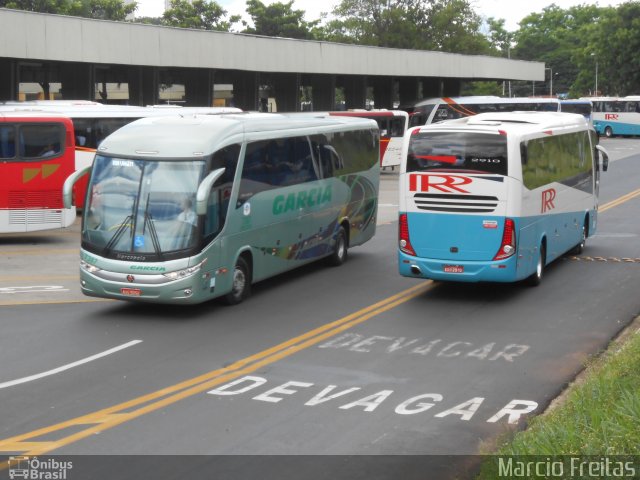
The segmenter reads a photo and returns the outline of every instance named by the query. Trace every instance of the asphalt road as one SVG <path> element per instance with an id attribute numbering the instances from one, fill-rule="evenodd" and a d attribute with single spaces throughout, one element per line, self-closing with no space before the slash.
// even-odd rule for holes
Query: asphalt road
<path id="1" fill-rule="evenodd" d="M 601 181 L 601 208 L 598 231 L 579 258 L 566 257 L 549 266 L 542 284 L 537 289 L 521 285 L 464 285 L 415 280 L 398 276 L 396 254 L 397 174 L 383 172 L 378 233 L 370 243 L 351 250 L 348 262 L 340 268 L 312 265 L 256 285 L 251 299 L 237 307 L 225 307 L 215 302 L 193 308 L 140 305 L 83 298 L 78 289 L 78 224 L 69 231 L 0 237 L 0 406 L 0 452 L 10 455 L 198 455 L 167 466 L 162 457 L 153 457 L 153 475 L 141 476 L 121 461 L 93 461 L 92 478 L 198 478 L 194 472 L 211 470 L 213 457 L 220 478 L 341 478 L 338 473 L 348 473 L 348 478 L 443 478 L 455 471 L 459 478 L 469 478 L 468 457 L 448 457 L 478 454 L 504 433 L 524 427 L 528 418 L 541 413 L 595 354 L 640 313 L 640 222 L 640 139 L 607 139 L 602 142 L 615 159 Z"/>

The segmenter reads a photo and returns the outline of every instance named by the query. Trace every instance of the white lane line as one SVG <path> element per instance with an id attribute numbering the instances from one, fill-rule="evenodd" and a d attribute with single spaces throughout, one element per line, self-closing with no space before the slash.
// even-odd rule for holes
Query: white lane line
<path id="1" fill-rule="evenodd" d="M 142 340 L 133 340 L 127 343 L 110 349 L 105 351 L 66 365 L 41 373 L 2 383 L 0 383 L 0 389 L 1 389 L 28 382 L 59 373 L 75 367 L 98 359 L 135 345 L 142 342 Z"/>

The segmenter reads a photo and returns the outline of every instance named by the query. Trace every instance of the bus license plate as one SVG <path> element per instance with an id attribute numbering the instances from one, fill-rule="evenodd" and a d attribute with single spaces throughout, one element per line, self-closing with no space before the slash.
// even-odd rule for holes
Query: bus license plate
<path id="1" fill-rule="evenodd" d="M 134 288 L 121 288 L 121 294 L 129 296 L 140 296 L 141 294 L 142 293 L 140 289 Z"/>
<path id="2" fill-rule="evenodd" d="M 464 273 L 464 267 L 460 265 L 444 265 L 443 269 L 445 273 Z"/>

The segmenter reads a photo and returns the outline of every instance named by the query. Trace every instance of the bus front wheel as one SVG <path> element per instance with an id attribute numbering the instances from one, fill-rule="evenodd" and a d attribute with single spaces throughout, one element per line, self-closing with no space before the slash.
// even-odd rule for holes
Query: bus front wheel
<path id="1" fill-rule="evenodd" d="M 529 285 L 533 286 L 537 286 L 541 283 L 544 273 L 545 266 L 546 260 L 546 250 L 544 244 L 540 244 L 539 253 L 535 271 L 527 280 Z"/>
<path id="2" fill-rule="evenodd" d="M 332 253 L 328 258 L 328 263 L 332 266 L 340 266 L 346 261 L 347 257 L 348 246 L 347 241 L 347 236 L 344 227 L 340 226 L 334 240 L 334 249 Z"/>
<path id="3" fill-rule="evenodd" d="M 581 241 L 570 251 L 574 255 L 579 255 L 583 253 L 588 235 L 588 221 L 586 218 L 582 229 L 582 234 Z"/>
<path id="4" fill-rule="evenodd" d="M 613 135 L 613 131 L 611 127 L 609 126 L 608 126 L 604 129 L 604 133 L 607 138 L 611 138 Z"/>
<path id="5" fill-rule="evenodd" d="M 246 261 L 243 257 L 239 257 L 233 271 L 232 289 L 224 298 L 225 303 L 229 305 L 235 305 L 240 303 L 248 297 L 250 293 L 251 283 L 251 274 L 250 269 Z"/>

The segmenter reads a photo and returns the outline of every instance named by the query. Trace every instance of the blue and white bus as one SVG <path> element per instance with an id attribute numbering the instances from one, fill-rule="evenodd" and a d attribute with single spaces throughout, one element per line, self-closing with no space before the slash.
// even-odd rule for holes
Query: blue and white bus
<path id="1" fill-rule="evenodd" d="M 595 233 L 597 224 L 599 173 L 607 169 L 608 155 L 597 143 L 597 136 L 581 115 L 561 113 L 514 112 L 510 113 L 486 114 L 410 129 L 405 137 L 400 175 L 399 270 L 403 276 L 449 281 L 476 282 L 480 281 L 511 282 L 527 279 L 534 285 L 540 284 L 546 264 L 572 249 L 577 253 L 581 252 L 587 238 Z"/>
<path id="2" fill-rule="evenodd" d="M 628 136 L 640 135 L 640 96 L 629 96 L 625 97 L 595 97 L 589 98 L 593 106 L 593 113 L 592 113 L 594 128 L 599 135 L 604 135 L 607 137 L 630 135 Z"/>

